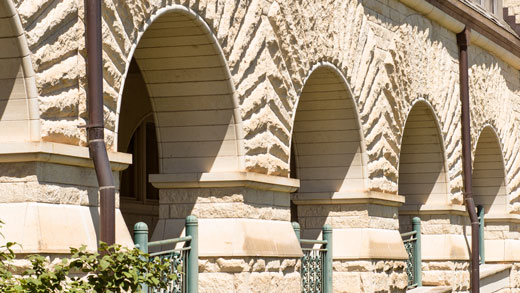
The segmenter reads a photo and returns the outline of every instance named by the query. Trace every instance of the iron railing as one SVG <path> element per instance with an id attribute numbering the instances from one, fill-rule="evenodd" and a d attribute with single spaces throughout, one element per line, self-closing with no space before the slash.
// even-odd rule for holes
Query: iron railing
<path id="1" fill-rule="evenodd" d="M 301 259 L 300 276 L 301 274 L 301 289 L 302 293 L 332 293 L 332 229 L 330 225 L 324 225 L 322 229 L 322 240 L 300 239 L 300 226 L 297 222 L 293 222 L 293 228 L 302 248 L 303 256 Z"/>
<path id="2" fill-rule="evenodd" d="M 198 293 L 198 219 L 194 216 L 188 216 L 186 219 L 186 227 L 185 232 L 186 236 L 177 238 L 148 242 L 148 228 L 146 224 L 142 222 L 135 224 L 134 229 L 134 241 L 137 247 L 143 252 L 148 253 L 149 248 L 169 246 L 171 249 L 150 253 L 149 261 L 156 261 L 160 262 L 171 261 L 169 271 L 162 272 L 162 277 L 173 274 L 177 276 L 176 280 L 170 282 L 167 289 L 149 288 L 145 285 L 142 286 L 142 292 L 163 293 Z M 184 242 L 184 245 L 177 245 Z"/>
<path id="3" fill-rule="evenodd" d="M 422 274 L 421 239 L 421 219 L 415 216 L 412 220 L 413 230 L 409 232 L 404 233 L 400 234 L 403 240 L 404 246 L 408 255 L 406 270 L 408 278 L 408 289 L 422 286 Z"/>

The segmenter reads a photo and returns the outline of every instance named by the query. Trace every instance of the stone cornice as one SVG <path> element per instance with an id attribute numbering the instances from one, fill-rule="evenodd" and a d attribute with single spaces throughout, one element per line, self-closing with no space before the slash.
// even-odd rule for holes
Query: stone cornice
<path id="1" fill-rule="evenodd" d="M 410 207 L 401 208 L 399 211 L 399 215 L 434 215 L 445 214 L 458 215 L 468 217 L 466 209 L 464 205 L 440 205 L 428 204 L 426 205 L 421 205 Z M 520 215 L 514 214 L 502 213 L 504 214 L 485 214 L 485 223 L 520 223 Z"/>
<path id="2" fill-rule="evenodd" d="M 456 215 L 467 216 L 467 212 L 464 205 L 442 204 L 426 204 L 422 205 L 405 206 L 400 209 L 399 214 L 402 215 L 423 215 L 434 214 L 432 215 L 439 214 L 449 214 Z"/>
<path id="3" fill-rule="evenodd" d="M 399 0 L 404 4 L 424 15 L 426 17 L 437 22 L 444 27 L 455 33 L 459 33 L 466 27 L 472 30 L 471 43 L 483 48 L 496 55 L 515 68 L 520 70 L 520 41 L 519 37 L 515 35 L 513 31 L 508 30 L 503 26 L 498 24 L 462 2 L 455 0 Z"/>
<path id="4" fill-rule="evenodd" d="M 520 223 L 520 215 L 516 214 L 509 214 L 503 213 L 505 214 L 486 214 L 484 218 L 486 223 Z"/>
<path id="5" fill-rule="evenodd" d="M 93 163 L 89 155 L 89 151 L 87 147 L 78 146 L 47 142 L 5 142 L 0 145 L 0 163 L 33 162 L 44 162 L 83 167 L 93 168 Z M 132 155 L 127 153 L 109 152 L 109 158 L 111 162 L 111 166 L 114 171 L 120 171 L 126 169 L 132 162 Z"/>
<path id="6" fill-rule="evenodd" d="M 283 177 L 274 176 L 242 171 L 235 172 L 196 173 L 164 174 L 150 174 L 149 179 L 154 187 L 163 189 L 184 188 L 210 188 L 215 187 L 219 188 L 226 187 L 246 187 L 259 190 L 263 190 L 285 192 L 294 192 L 299 186 L 299 180 Z"/>
<path id="7" fill-rule="evenodd" d="M 302 205 L 309 204 L 367 204 L 365 203 L 378 204 L 388 206 L 401 206 L 405 201 L 405 197 L 400 195 L 371 191 L 361 191 L 359 192 L 336 192 L 331 195 L 321 194 L 315 194 L 311 193 L 307 194 L 303 193 L 296 193 L 293 200 L 296 204 Z"/>

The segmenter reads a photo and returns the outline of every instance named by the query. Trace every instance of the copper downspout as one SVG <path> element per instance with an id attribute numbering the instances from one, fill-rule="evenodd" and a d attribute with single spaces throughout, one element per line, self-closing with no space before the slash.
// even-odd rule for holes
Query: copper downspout
<path id="1" fill-rule="evenodd" d="M 101 0 L 86 0 L 86 38 L 87 60 L 87 73 L 88 87 L 87 94 L 89 118 L 89 123 L 87 127 L 88 142 L 90 154 L 93 159 L 96 174 L 99 186 L 100 202 L 100 216 L 99 220 L 100 226 L 100 240 L 110 245 L 115 243 L 115 189 L 111 166 L 109 161 L 104 139 L 103 86 L 102 43 L 101 4 Z"/>
<path id="2" fill-rule="evenodd" d="M 475 205 L 472 193 L 472 169 L 471 146 L 470 123 L 470 105 L 469 96 L 468 73 L 468 55 L 467 51 L 470 41 L 470 30 L 466 27 L 463 31 L 457 34 L 457 40 L 459 51 L 460 94 L 461 102 L 462 143 L 463 153 L 462 159 L 463 163 L 463 176 L 464 198 L 465 203 L 471 222 L 471 272 L 470 276 L 471 286 L 471 292 L 476 293 L 480 292 L 479 279 L 479 222 Z"/>

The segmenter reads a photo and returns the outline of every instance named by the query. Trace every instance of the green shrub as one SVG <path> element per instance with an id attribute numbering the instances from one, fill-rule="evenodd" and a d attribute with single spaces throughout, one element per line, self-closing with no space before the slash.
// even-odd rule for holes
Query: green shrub
<path id="1" fill-rule="evenodd" d="M 51 265 L 48 259 L 40 255 L 32 255 L 25 258 L 31 262 L 31 267 L 23 272 L 20 276 L 13 276 L 10 269 L 10 263 L 16 258 L 12 249 L 13 243 L 8 243 L 0 248 L 0 292 L 116 292 L 129 291 L 133 292 L 141 289 L 141 284 L 145 284 L 151 287 L 166 288 L 169 282 L 173 281 L 178 277 L 174 274 L 163 274 L 170 271 L 171 262 L 155 260 L 148 262 L 148 256 L 137 249 L 126 249 L 117 244 L 109 246 L 101 242 L 99 252 L 87 252 L 85 245 L 78 249 L 70 248 L 71 258 L 62 258 L 60 263 Z"/>

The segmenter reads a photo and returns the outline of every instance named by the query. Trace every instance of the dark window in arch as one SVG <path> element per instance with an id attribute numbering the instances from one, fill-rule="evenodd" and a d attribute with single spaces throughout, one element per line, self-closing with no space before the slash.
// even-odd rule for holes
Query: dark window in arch
<path id="1" fill-rule="evenodd" d="M 136 129 L 133 134 L 127 149 L 127 152 L 132 154 L 133 158 L 133 164 L 121 173 L 121 180 L 120 196 L 127 198 L 133 198 L 137 200 L 158 200 L 159 196 L 158 189 L 148 182 L 148 174 L 159 174 L 158 148 L 155 125 L 150 119 L 145 119 Z"/>

